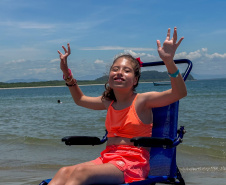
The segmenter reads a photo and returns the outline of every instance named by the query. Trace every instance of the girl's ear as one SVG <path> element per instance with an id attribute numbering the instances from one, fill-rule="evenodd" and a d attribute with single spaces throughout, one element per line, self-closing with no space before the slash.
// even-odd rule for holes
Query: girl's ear
<path id="1" fill-rule="evenodd" d="M 135 77 L 134 83 L 134 87 L 138 82 L 138 77 Z"/>

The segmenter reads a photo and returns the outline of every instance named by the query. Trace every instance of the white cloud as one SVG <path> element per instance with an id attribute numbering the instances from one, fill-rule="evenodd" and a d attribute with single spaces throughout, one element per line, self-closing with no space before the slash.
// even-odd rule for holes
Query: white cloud
<path id="1" fill-rule="evenodd" d="M 201 76 L 204 75 L 208 76 L 208 74 L 210 79 L 212 77 L 210 76 L 221 77 L 226 77 L 226 53 L 220 54 L 221 53 L 217 53 L 209 54 L 207 48 L 202 48 L 202 49 L 192 52 L 188 53 L 184 52 L 177 54 L 176 54 L 175 58 L 179 59 L 180 58 L 186 58 L 192 61 L 193 62 L 193 66 L 192 73 L 194 73 Z"/>
<path id="2" fill-rule="evenodd" d="M 51 29 L 55 28 L 55 25 L 48 24 L 44 24 L 31 22 L 19 22 L 18 25 L 20 28 L 25 29 Z"/>
<path id="3" fill-rule="evenodd" d="M 48 69 L 46 68 L 35 68 L 31 69 L 28 69 L 29 72 L 32 73 L 40 74 L 48 71 Z"/>
<path id="4" fill-rule="evenodd" d="M 180 53 L 175 55 L 175 58 L 180 58 L 182 57 L 187 58 L 191 60 L 204 59 L 210 60 L 215 59 L 217 60 L 222 59 L 226 59 L 226 53 L 222 54 L 218 53 L 209 54 L 207 48 L 201 48 L 203 49 L 192 52 L 189 53 L 185 52 Z"/>
<path id="5" fill-rule="evenodd" d="M 42 54 L 42 56 L 45 52 L 45 50 L 43 50 L 31 47 L 23 47 L 23 46 L 19 48 L 2 49 L 0 51 L 0 55 L 3 59 L 4 56 L 5 60 L 6 60 L 10 62 L 14 61 L 15 64 L 15 61 L 20 61 L 24 60 L 24 62 L 28 60 L 29 59 L 34 59 L 41 56 L 39 55 Z M 1 64 L 3 61 L 4 60 L 1 60 Z"/>
<path id="6" fill-rule="evenodd" d="M 132 50 L 124 50 L 124 53 L 132 54 L 131 55 L 136 58 L 139 57 L 143 57 L 140 59 L 144 62 L 151 62 L 159 60 L 159 57 L 154 55 L 152 55 L 148 53 L 144 53 L 144 52 L 142 53 L 136 52 Z"/>
<path id="7" fill-rule="evenodd" d="M 199 74 L 200 76 L 204 75 L 208 75 L 208 74 L 213 76 L 220 75 L 223 77 L 226 77 L 226 53 L 221 54 L 219 53 L 214 53 L 212 54 L 208 53 L 208 49 L 207 48 L 203 48 L 189 53 L 185 52 L 182 52 L 175 55 L 174 59 L 188 59 L 192 61 L 193 62 L 193 66 L 192 73 Z M 138 53 L 134 51 L 130 50 L 125 50 L 125 53 L 129 53 L 135 57 L 141 57 L 142 62 L 150 62 L 157 61 L 161 60 L 159 56 L 157 55 L 153 55 L 145 53 Z M 156 70 L 164 71 L 167 69 L 164 67 L 154 67 L 151 69 Z M 184 69 L 185 66 L 178 65 L 178 67 Z M 142 70 L 151 70 L 146 68 Z"/>
<path id="8" fill-rule="evenodd" d="M 100 46 L 96 47 L 86 47 L 79 49 L 82 50 L 127 50 L 142 51 L 154 51 L 157 49 L 149 48 L 140 48 L 130 47 L 114 46 Z"/>
<path id="9" fill-rule="evenodd" d="M 220 58 L 225 59 L 226 57 L 226 53 L 222 54 L 216 53 L 214 53 L 210 55 L 208 54 L 206 54 L 207 57 L 212 59 L 215 58 Z"/>
<path id="10" fill-rule="evenodd" d="M 27 61 L 24 59 L 16 59 L 18 60 L 13 60 L 5 63 L 8 65 L 11 64 L 24 63 Z"/>
<path id="11" fill-rule="evenodd" d="M 105 61 L 101 60 L 98 59 L 93 62 L 96 64 L 104 64 L 104 62 Z"/>
<path id="12" fill-rule="evenodd" d="M 16 27 L 22 29 L 52 29 L 56 27 L 56 25 L 54 24 L 47 24 L 35 22 L 26 22 L 10 21 L 1 21 L 0 24 L 2 26 L 12 27 Z"/>
<path id="13" fill-rule="evenodd" d="M 145 53 L 137 53 L 130 49 L 128 50 L 124 50 L 124 53 L 128 53 L 132 55 L 134 57 L 139 57 L 144 56 L 147 54 Z"/>
<path id="14" fill-rule="evenodd" d="M 132 50 L 124 50 L 124 52 L 122 53 L 120 53 L 114 56 L 116 57 L 113 58 L 116 58 L 121 55 L 124 54 L 129 54 L 136 58 L 141 57 L 142 57 L 143 60 L 147 62 L 156 61 L 154 60 L 159 60 L 159 57 L 152 55 L 148 53 L 144 53 L 144 52 L 142 53 L 136 52 Z"/>
<path id="15" fill-rule="evenodd" d="M 57 57 L 56 59 L 49 60 L 51 61 L 49 63 L 61 62 L 60 61 L 59 57 L 58 59 Z"/>
<path id="16" fill-rule="evenodd" d="M 211 32 L 204 34 L 201 35 L 203 36 L 209 36 L 222 35 L 220 34 L 225 35 L 226 33 L 226 29 L 219 29 L 215 30 Z"/>
<path id="17" fill-rule="evenodd" d="M 46 59 L 31 59 L 19 58 L 19 55 L 18 59 L 12 59 L 4 64 L 0 70 L 0 79 L 3 81 L 19 78 L 34 78 L 48 80 L 61 79 L 61 72 L 58 64 L 59 60 L 58 58 L 53 58 L 52 60 Z M 176 54 L 175 59 L 180 59 L 184 58 L 189 59 L 193 62 L 193 66 L 192 73 L 202 76 L 203 75 L 209 76 L 214 75 L 219 75 L 226 78 L 226 53 L 209 53 L 207 48 L 203 48 L 196 51 L 189 52 L 183 52 Z M 100 76 L 107 72 L 108 72 L 110 64 L 112 64 L 113 58 L 111 61 L 108 59 L 97 59 L 90 63 L 90 60 L 82 59 L 84 60 L 77 61 L 75 60 L 76 65 L 71 65 L 70 67 L 74 73 L 75 77 L 79 79 L 79 77 L 86 76 L 92 74 L 98 76 Z M 153 55 L 143 52 L 138 52 L 131 50 L 126 50 L 123 52 L 132 54 L 135 57 L 141 57 L 142 62 L 150 62 L 162 60 L 158 56 L 157 52 Z M 17 51 L 18 55 L 20 51 L 27 53 L 24 48 Z M 166 70 L 165 66 L 162 66 L 161 71 L 165 71 Z M 36 53 L 36 50 L 30 49 L 29 51 Z M 145 70 L 151 70 L 149 69 L 142 69 Z M 157 69 L 156 67 L 151 69 Z M 9 76 L 6 74 L 12 74 Z M 26 55 L 22 56 L 25 57 Z"/>

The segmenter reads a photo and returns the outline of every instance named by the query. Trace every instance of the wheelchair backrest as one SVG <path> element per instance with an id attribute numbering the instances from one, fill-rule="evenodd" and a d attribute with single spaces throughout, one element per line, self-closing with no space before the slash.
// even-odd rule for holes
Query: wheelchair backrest
<path id="1" fill-rule="evenodd" d="M 176 138 L 177 134 L 178 119 L 178 115 L 179 101 L 167 106 L 153 109 L 153 124 L 152 137 L 167 138 L 169 138 L 173 140 Z M 176 173 L 176 148 L 166 148 L 168 149 L 152 147 L 154 148 L 151 148 L 150 157 L 150 175 L 155 175 L 159 176 L 166 175 L 170 175 Z"/>

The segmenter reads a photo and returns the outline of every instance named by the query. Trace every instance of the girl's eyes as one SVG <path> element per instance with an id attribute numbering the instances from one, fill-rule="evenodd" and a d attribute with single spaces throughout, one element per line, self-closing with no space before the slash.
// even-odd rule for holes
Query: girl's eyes
<path id="1" fill-rule="evenodd" d="M 125 70 L 126 73 L 132 72 L 129 70 Z"/>
<path id="2" fill-rule="evenodd" d="M 116 72 L 121 68 L 115 67 L 114 66 L 111 70 L 111 71 Z M 128 73 L 132 71 L 131 69 L 127 68 L 123 69 L 123 71 L 127 73 Z"/>
<path id="3" fill-rule="evenodd" d="M 115 72 L 119 69 L 115 67 L 110 70 Z"/>
<path id="4" fill-rule="evenodd" d="M 118 70 L 119 68 L 118 67 L 114 67 L 113 70 Z"/>

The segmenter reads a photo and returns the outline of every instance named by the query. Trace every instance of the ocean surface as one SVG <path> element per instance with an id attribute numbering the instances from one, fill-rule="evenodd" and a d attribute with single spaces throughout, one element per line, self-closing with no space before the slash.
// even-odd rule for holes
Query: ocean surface
<path id="1" fill-rule="evenodd" d="M 44 88 L 0 89 L 0 181 L 0 185 L 16 185 L 29 184 L 33 185 L 37 184 L 44 179 L 51 178 L 61 166 L 72 165 L 96 158 L 105 146 L 66 146 L 61 141 L 62 137 L 70 135 L 86 135 L 102 137 L 105 133 L 104 120 L 105 122 L 106 111 L 99 111 L 89 110 L 78 106 L 74 103 L 67 87 L 48 87 Z M 177 163 L 186 181 L 190 184 L 209 184 L 204 182 L 206 177 L 214 184 L 224 184 L 226 177 L 226 79 L 218 79 L 216 80 L 206 80 L 190 81 L 186 82 L 188 92 L 188 96 L 180 101 L 179 124 L 185 126 L 186 132 L 183 143 L 178 148 L 178 152 Z M 104 85 L 94 85 L 92 86 L 80 86 L 85 95 L 93 96 L 100 96 L 104 89 Z M 149 91 L 161 91 L 170 88 L 170 86 L 155 86 L 151 83 L 140 83 L 137 89 L 138 93 Z M 200 178 L 193 180 L 191 176 L 197 176 L 198 173 Z M 63 103 L 57 103 L 58 99 Z"/>

